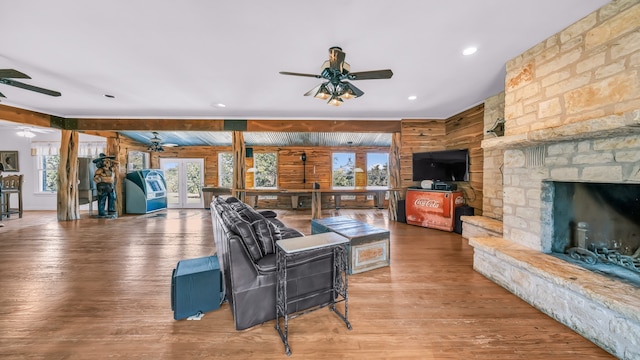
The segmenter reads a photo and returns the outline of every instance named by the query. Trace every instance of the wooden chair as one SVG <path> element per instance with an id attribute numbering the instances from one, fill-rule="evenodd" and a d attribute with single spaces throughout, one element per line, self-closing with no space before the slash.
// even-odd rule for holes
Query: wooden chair
<path id="1" fill-rule="evenodd" d="M 7 176 L 2 176 L 0 180 L 2 184 L 2 195 L 0 201 L 0 217 L 10 217 L 11 214 L 18 214 L 20 219 L 22 218 L 23 212 L 22 185 L 24 175 L 9 175 Z M 11 208 L 11 194 L 17 194 L 18 198 L 18 208 Z"/>

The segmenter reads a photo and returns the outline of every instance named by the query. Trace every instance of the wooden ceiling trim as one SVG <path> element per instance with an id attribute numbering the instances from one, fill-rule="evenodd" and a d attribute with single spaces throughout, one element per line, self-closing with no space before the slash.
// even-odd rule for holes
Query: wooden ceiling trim
<path id="1" fill-rule="evenodd" d="M 51 116 L 49 115 L 37 112 L 8 106 L 0 104 L 0 119 L 9 121 L 43 127 L 50 127 L 51 123 Z"/>
<path id="2" fill-rule="evenodd" d="M 247 131 L 252 132 L 345 132 L 392 133 L 401 131 L 401 121 L 361 120 L 247 120 Z"/>
<path id="3" fill-rule="evenodd" d="M 92 119 L 84 118 L 77 121 L 78 126 L 77 130 L 96 130 L 101 131 L 110 130 L 115 131 L 134 130 L 145 131 L 143 130 L 154 131 L 224 131 L 224 120 L 188 119 Z"/>

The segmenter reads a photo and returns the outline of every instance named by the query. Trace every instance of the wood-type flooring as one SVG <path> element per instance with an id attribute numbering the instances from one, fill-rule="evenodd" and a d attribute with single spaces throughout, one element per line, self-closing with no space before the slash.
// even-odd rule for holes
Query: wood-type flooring
<path id="1" fill-rule="evenodd" d="M 174 320 L 170 302 L 171 273 L 179 260 L 215 254 L 209 210 L 203 209 L 170 209 L 144 215 L 126 215 L 116 219 L 94 219 L 84 213 L 79 221 L 57 222 L 55 211 L 27 211 L 22 219 L 5 219 L 0 232 L 0 359 L 285 359 L 284 347 L 271 321 L 244 331 L 235 331 L 229 304 L 223 304 L 219 310 L 208 312 L 200 321 Z M 323 216 L 345 215 L 391 230 L 391 266 L 349 276 L 349 318 L 353 328 L 352 332 L 327 308 L 294 319 L 289 323 L 292 358 L 306 359 L 609 359 L 613 357 L 592 343 L 471 269 L 473 250 L 460 235 L 388 221 L 387 210 L 323 210 Z M 278 210 L 279 218 L 292 227 L 310 234 L 310 212 L 305 210 L 291 211 Z"/>

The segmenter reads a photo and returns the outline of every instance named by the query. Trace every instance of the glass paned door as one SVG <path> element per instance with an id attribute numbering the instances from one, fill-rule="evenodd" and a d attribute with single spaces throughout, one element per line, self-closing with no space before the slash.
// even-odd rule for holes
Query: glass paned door
<path id="1" fill-rule="evenodd" d="M 164 172 L 167 189 L 167 200 L 169 208 L 203 208 L 203 198 L 202 194 L 204 159 L 164 159 L 160 158 L 160 167 Z"/>

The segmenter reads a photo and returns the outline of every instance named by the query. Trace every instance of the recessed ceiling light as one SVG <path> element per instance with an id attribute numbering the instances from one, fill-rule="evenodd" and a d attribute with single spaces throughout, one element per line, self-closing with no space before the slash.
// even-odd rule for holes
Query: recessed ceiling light
<path id="1" fill-rule="evenodd" d="M 412 95 L 408 97 L 408 100 L 416 100 L 417 98 L 417 96 L 413 95 Z"/>
<path id="2" fill-rule="evenodd" d="M 108 94 L 103 95 L 108 98 L 112 98 L 111 99 L 115 98 L 115 96 Z"/>
<path id="3" fill-rule="evenodd" d="M 226 105 L 222 103 L 217 103 L 213 106 L 217 107 L 222 108 L 226 107 Z"/>
<path id="4" fill-rule="evenodd" d="M 475 47 L 469 47 L 465 49 L 464 49 L 462 53 L 462 54 L 466 56 L 471 55 L 477 52 L 477 48 Z"/>

